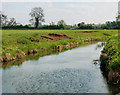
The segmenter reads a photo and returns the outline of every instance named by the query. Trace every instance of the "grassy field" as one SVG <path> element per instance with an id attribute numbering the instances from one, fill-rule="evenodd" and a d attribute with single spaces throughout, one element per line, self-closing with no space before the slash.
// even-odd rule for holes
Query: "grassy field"
<path id="1" fill-rule="evenodd" d="M 2 33 L 2 56 L 7 56 L 5 55 L 9 54 L 11 58 L 12 57 L 16 56 L 16 53 L 20 53 L 24 51 L 25 54 L 27 54 L 28 50 L 36 49 L 39 52 L 46 50 L 49 50 L 54 48 L 55 46 L 60 45 L 66 45 L 70 43 L 71 42 L 78 42 L 82 44 L 83 40 L 100 39 L 106 39 L 114 35 L 117 35 L 118 30 L 3 30 L 1 31 Z M 48 34 L 48 33 L 52 33 L 57 34 L 64 35 L 71 38 L 72 39 L 58 39 L 52 40 L 50 39 L 55 37 L 49 37 Z M 96 32 L 89 33 L 85 32 L 81 32 L 83 31 L 98 31 Z M 48 37 L 50 38 L 48 40 L 47 36 Z"/>

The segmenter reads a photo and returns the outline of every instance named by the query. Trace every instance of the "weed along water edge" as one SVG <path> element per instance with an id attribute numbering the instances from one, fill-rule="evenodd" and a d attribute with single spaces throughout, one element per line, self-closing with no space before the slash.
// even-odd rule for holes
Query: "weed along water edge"
<path id="1" fill-rule="evenodd" d="M 85 46 L 83 46 L 76 48 L 60 53 L 56 55 L 50 55 L 42 57 L 41 57 L 37 60 L 30 60 L 23 62 L 23 64 L 19 66 L 13 66 L 7 69 L 2 69 L 2 75 L 3 77 L 2 82 L 3 80 L 2 89 L 3 93 L 109 93 L 109 91 L 105 80 L 101 73 L 100 68 L 99 62 L 96 64 L 95 65 L 93 60 L 99 59 L 101 53 L 102 47 L 97 48 L 98 44 L 102 44 L 101 43 L 100 41 L 99 43 Z"/>

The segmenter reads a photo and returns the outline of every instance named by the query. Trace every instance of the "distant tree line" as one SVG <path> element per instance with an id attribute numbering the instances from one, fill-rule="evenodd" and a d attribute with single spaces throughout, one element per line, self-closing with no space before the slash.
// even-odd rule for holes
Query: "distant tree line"
<path id="1" fill-rule="evenodd" d="M 83 22 L 78 24 L 78 29 L 119 29 L 118 22 L 116 21 L 111 21 L 113 22 L 108 21 L 104 24 L 86 24 Z"/>
<path id="2" fill-rule="evenodd" d="M 32 8 L 30 13 L 29 14 L 31 18 L 30 21 L 31 24 L 25 25 L 21 25 L 23 24 L 17 23 L 18 22 L 14 19 L 16 18 L 8 18 L 7 15 L 6 15 L 0 11 L 0 25 L 2 29 L 120 29 L 120 27 L 118 23 L 118 21 L 108 21 L 104 24 L 85 24 L 85 22 L 81 22 L 77 24 L 73 25 L 67 25 L 64 20 L 61 20 L 56 23 L 58 24 L 56 24 L 53 22 L 49 23 L 49 25 L 42 25 L 42 22 L 45 22 L 44 16 L 44 12 L 42 8 L 40 7 L 34 7 L 36 8 Z"/>

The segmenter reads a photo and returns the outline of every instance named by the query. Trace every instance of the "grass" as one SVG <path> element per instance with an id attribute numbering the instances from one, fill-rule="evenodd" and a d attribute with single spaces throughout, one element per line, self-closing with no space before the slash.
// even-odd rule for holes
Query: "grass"
<path id="1" fill-rule="evenodd" d="M 77 32 L 80 31 L 89 31 L 89 30 L 3 30 L 1 31 L 2 33 L 2 56 L 4 56 L 9 53 L 11 57 L 16 56 L 16 53 L 21 53 L 23 50 L 26 54 L 28 50 L 33 49 L 37 49 L 38 51 L 42 51 L 44 49 L 52 49 L 57 45 L 65 45 L 71 42 L 83 42 L 80 40 L 89 38 L 93 37 L 101 39 L 106 39 L 112 36 L 113 35 L 117 35 L 118 30 L 93 30 L 94 31 L 98 31 L 100 32 L 88 33 Z M 64 34 L 72 38 L 73 39 L 57 40 L 59 41 L 46 40 L 44 37 L 42 40 L 41 35 L 45 35 L 45 33 L 51 33 Z M 31 41 L 31 40 L 35 40 L 39 42 L 36 43 Z M 91 31 L 92 31 L 91 29 L 90 32 Z"/>
<path id="2" fill-rule="evenodd" d="M 113 36 L 111 37 L 110 37 L 106 44 L 106 45 L 102 52 L 107 54 L 107 55 L 112 57 L 112 59 L 111 59 L 109 64 L 109 68 L 115 69 L 119 69 L 120 67 L 120 52 L 119 48 L 120 46 L 118 36 Z"/>

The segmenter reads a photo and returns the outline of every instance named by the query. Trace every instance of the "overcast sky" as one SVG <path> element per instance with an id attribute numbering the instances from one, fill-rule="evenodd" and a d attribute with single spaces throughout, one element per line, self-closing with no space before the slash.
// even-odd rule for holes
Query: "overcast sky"
<path id="1" fill-rule="evenodd" d="M 2 2 L 2 10 L 8 17 L 12 17 L 16 18 L 17 22 L 24 24 L 28 24 L 29 22 L 30 17 L 29 14 L 30 10 L 34 7 L 42 7 L 44 11 L 45 17 L 45 23 L 43 24 L 49 24 L 51 21 L 56 22 L 62 19 L 68 24 L 72 24 L 71 25 L 79 23 L 79 22 L 94 23 L 98 24 L 99 23 L 103 23 L 107 21 L 113 21 L 117 15 L 118 7 L 118 0 L 109 0 L 111 2 L 107 2 L 107 1 L 108 0 L 104 0 L 105 2 L 98 2 L 98 0 L 93 0 L 91 1 L 97 1 L 95 2 L 88 2 L 88 0 L 84 0 L 85 1 L 87 2 L 82 2 L 83 1 L 83 0 L 81 0 L 81 2 L 63 2 L 57 2 L 58 0 L 55 2 L 47 2 L 48 0 L 46 2 L 31 2 L 33 1 L 29 2 L 10 2 L 11 1 L 16 1 L 14 0 L 10 0 L 7 3 L 7 0 L 4 0 L 4 2 Z M 99 0 L 99 1 L 103 1 L 102 0 Z M 18 1 L 20 0 L 16 0 Z M 29 0 L 25 0 L 27 1 Z M 35 1 L 37 0 L 33 0 Z M 77 1 L 79 0 L 75 0 Z"/>

